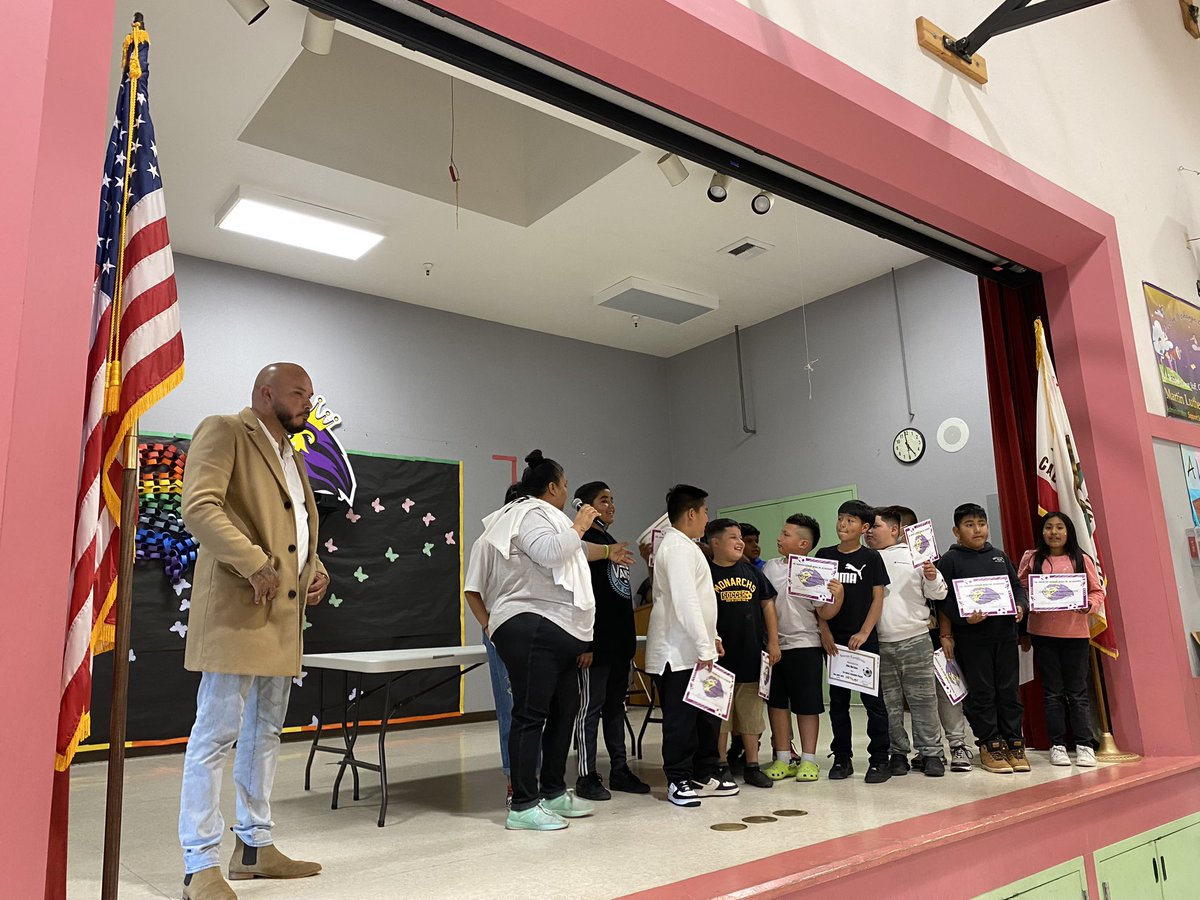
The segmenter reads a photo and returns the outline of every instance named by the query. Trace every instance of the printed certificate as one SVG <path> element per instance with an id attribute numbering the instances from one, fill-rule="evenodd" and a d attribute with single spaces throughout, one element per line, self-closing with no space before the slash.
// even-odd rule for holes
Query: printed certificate
<path id="1" fill-rule="evenodd" d="M 837 561 L 804 556 L 790 555 L 788 559 L 788 570 L 787 593 L 790 599 L 806 599 L 815 603 L 829 604 L 833 602 L 827 583 L 837 577 Z"/>
<path id="2" fill-rule="evenodd" d="M 967 696 L 967 689 L 963 675 L 955 662 L 946 659 L 943 649 L 938 649 L 933 655 L 935 677 L 941 685 L 947 697 L 951 703 L 957 705 Z"/>
<path id="3" fill-rule="evenodd" d="M 1029 576 L 1029 607 L 1031 612 L 1070 611 L 1086 610 L 1089 606 L 1087 596 L 1088 590 L 1086 573 L 1056 574 L 1031 574 Z"/>
<path id="4" fill-rule="evenodd" d="M 763 651 L 761 655 L 759 684 L 758 687 L 758 693 L 761 698 L 765 700 L 769 699 L 772 674 L 772 668 L 769 656 L 767 652 Z"/>
<path id="5" fill-rule="evenodd" d="M 1010 581 L 1007 575 L 958 579 L 954 579 L 953 584 L 958 607 L 964 619 L 977 612 L 986 616 L 1015 615 L 1017 608 Z"/>
<path id="6" fill-rule="evenodd" d="M 829 685 L 838 686 L 874 696 L 879 696 L 879 677 L 880 659 L 879 655 L 866 651 L 853 651 L 843 645 L 835 645 L 838 651 L 837 655 L 827 657 Z"/>
<path id="7" fill-rule="evenodd" d="M 730 671 L 714 663 L 711 669 L 696 665 L 685 691 L 684 702 L 724 720 L 729 720 L 735 684 L 735 675 Z"/>
<path id="8" fill-rule="evenodd" d="M 636 541 L 639 547 L 646 545 L 650 545 L 649 565 L 653 566 L 655 553 L 669 524 L 668 515 L 664 514 L 642 532 Z"/>
<path id="9" fill-rule="evenodd" d="M 932 520 L 926 520 L 905 528 L 904 531 L 907 544 L 910 549 L 914 568 L 922 568 L 926 562 L 936 561 L 939 557 Z"/>

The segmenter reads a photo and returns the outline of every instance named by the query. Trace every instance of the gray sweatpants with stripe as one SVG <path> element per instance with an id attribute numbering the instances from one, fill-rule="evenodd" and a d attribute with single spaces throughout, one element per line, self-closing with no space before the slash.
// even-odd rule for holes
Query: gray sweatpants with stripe
<path id="1" fill-rule="evenodd" d="M 881 686 L 889 720 L 890 753 L 908 755 L 912 749 L 904 722 L 904 701 L 907 700 L 912 719 L 913 739 L 917 751 L 922 757 L 943 756 L 935 677 L 933 668 L 932 647 L 927 633 L 909 639 L 893 642 L 880 642 L 881 672 Z"/>

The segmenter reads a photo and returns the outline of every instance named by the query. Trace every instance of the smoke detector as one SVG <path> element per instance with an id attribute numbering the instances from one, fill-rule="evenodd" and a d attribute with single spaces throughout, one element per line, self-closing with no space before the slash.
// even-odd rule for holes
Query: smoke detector
<path id="1" fill-rule="evenodd" d="M 716 298 L 631 276 L 594 295 L 594 302 L 598 305 L 632 314 L 638 317 L 653 319 L 674 324 L 681 324 L 718 308 L 719 304 Z"/>
<path id="2" fill-rule="evenodd" d="M 745 237 L 723 248 L 716 252 L 738 259 L 745 260 L 753 258 L 773 249 L 774 245 L 761 240 L 750 237 Z"/>

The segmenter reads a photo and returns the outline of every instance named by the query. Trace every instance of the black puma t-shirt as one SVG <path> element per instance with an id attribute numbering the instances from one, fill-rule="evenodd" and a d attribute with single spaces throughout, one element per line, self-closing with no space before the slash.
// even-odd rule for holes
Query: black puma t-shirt
<path id="1" fill-rule="evenodd" d="M 844 586 L 844 601 L 839 613 L 827 622 L 837 643 L 843 644 L 862 628 L 873 600 L 873 590 L 875 586 L 886 586 L 891 582 L 881 555 L 873 549 L 862 547 L 849 553 L 842 553 L 836 545 L 819 549 L 814 556 L 838 562 L 838 579 Z"/>

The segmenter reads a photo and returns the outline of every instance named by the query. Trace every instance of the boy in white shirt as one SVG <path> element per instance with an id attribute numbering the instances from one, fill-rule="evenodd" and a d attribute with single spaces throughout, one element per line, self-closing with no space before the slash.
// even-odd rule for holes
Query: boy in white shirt
<path id="1" fill-rule="evenodd" d="M 678 807 L 700 807 L 701 797 L 737 795 L 738 784 L 717 775 L 720 769 L 718 747 L 721 720 L 683 701 L 686 688 L 696 665 L 710 668 L 724 652 L 716 631 L 717 601 L 708 561 L 695 542 L 703 536 L 708 520 L 706 491 L 682 483 L 669 490 L 666 499 L 669 523 L 654 555 L 653 600 L 646 645 L 646 668 L 655 678 L 663 714 L 663 761 L 668 783 L 668 799 Z"/>
<path id="2" fill-rule="evenodd" d="M 885 589 L 883 610 L 877 627 L 881 662 L 881 687 L 889 719 L 890 771 L 893 776 L 906 775 L 909 769 L 908 755 L 911 747 L 904 725 L 904 701 L 908 703 L 912 719 L 913 739 L 925 776 L 940 777 L 945 774 L 945 762 L 941 740 L 932 646 L 928 636 L 929 600 L 943 600 L 947 593 L 946 581 L 931 561 L 915 569 L 909 547 L 901 541 L 901 523 L 907 508 L 890 506 L 876 510 L 876 518 L 866 537 L 867 544 L 882 555 L 890 580 Z"/>

